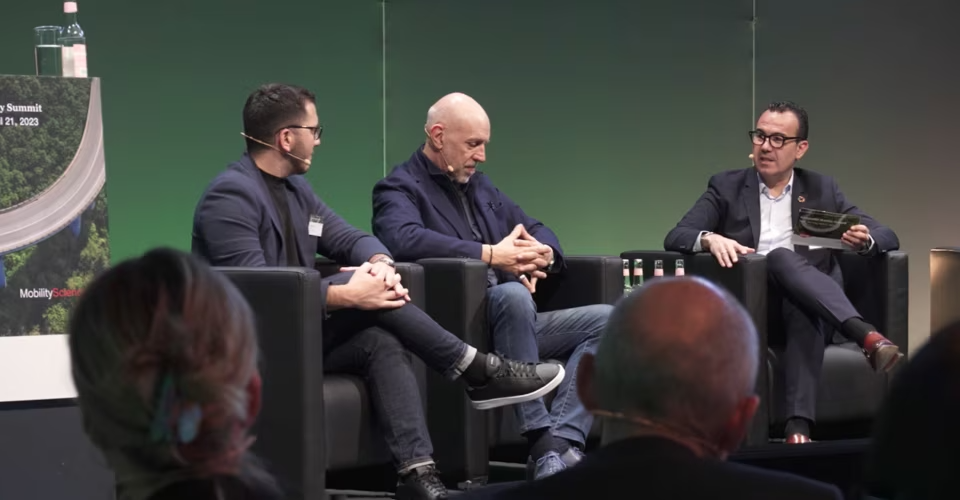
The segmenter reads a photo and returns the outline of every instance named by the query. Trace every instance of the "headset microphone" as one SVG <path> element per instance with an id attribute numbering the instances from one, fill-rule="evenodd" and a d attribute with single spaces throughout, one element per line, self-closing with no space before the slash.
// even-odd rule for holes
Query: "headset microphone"
<path id="1" fill-rule="evenodd" d="M 311 160 L 302 158 L 291 153 L 281 150 L 275 146 L 274 146 L 252 137 L 242 132 L 241 131 L 241 135 L 246 138 L 258 143 L 276 150 L 281 153 L 289 156 L 302 162 L 308 166 L 312 165 L 311 164 Z"/>

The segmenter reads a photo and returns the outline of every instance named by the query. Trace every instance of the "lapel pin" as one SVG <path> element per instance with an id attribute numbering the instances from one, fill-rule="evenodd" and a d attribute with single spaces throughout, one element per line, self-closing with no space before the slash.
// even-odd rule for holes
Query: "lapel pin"
<path id="1" fill-rule="evenodd" d="M 805 197 L 801 195 L 799 197 L 798 195 L 797 201 L 800 203 L 804 203 L 805 201 Z"/>

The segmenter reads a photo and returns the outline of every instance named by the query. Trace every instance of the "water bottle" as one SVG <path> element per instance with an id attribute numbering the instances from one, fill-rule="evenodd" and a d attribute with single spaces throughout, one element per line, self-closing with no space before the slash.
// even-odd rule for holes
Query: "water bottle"
<path id="1" fill-rule="evenodd" d="M 88 77 L 87 68 L 87 59 L 85 35 L 77 20 L 77 2 L 69 1 L 63 3 L 66 22 L 60 37 L 60 43 L 62 47 L 62 55 L 61 60 L 63 76 L 84 78 Z"/>
<path id="2" fill-rule="evenodd" d="M 630 268 L 630 261 L 627 259 L 622 259 L 623 273 L 623 295 L 625 296 L 629 294 L 632 289 L 631 283 Z"/>
<path id="3" fill-rule="evenodd" d="M 643 285 L 644 278 L 643 277 L 643 260 L 638 258 L 633 260 L 633 286 L 638 287 Z"/>
<path id="4" fill-rule="evenodd" d="M 664 273 L 663 265 L 663 261 L 658 259 L 659 260 L 655 260 L 654 277 L 663 277 Z"/>
<path id="5" fill-rule="evenodd" d="M 684 263 L 683 259 L 677 259 L 675 265 L 675 276 L 680 277 L 684 276 L 685 274 Z"/>

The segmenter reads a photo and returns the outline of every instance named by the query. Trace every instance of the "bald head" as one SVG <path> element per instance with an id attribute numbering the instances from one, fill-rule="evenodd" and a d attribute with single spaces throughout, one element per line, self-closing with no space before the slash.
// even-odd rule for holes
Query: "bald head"
<path id="1" fill-rule="evenodd" d="M 485 161 L 485 148 L 490 138 L 490 121 L 485 111 L 473 98 L 461 93 L 452 93 L 443 97 L 428 109 L 425 129 L 428 139 L 423 151 L 430 160 L 456 182 L 467 183 L 476 170 L 477 165 Z"/>
<path id="2" fill-rule="evenodd" d="M 741 402 L 752 394 L 758 361 L 757 335 L 751 319 L 737 300 L 724 290 L 700 278 L 664 278 L 649 282 L 622 301 L 612 313 L 596 356 L 595 390 L 596 402 L 604 410 L 638 414 L 647 418 L 693 425 L 708 433 L 724 425 Z"/>
<path id="3" fill-rule="evenodd" d="M 429 130 L 436 125 L 440 125 L 449 129 L 461 126 L 466 122 L 477 121 L 485 122 L 489 124 L 489 120 L 485 111 L 475 99 L 463 93 L 452 93 L 444 96 L 428 109 L 426 127 Z"/>

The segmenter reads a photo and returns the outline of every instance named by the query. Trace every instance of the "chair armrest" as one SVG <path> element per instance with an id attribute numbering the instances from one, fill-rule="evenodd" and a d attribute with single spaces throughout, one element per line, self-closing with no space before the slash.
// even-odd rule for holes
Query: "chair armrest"
<path id="1" fill-rule="evenodd" d="M 415 305 L 422 310 L 426 310 L 425 272 L 422 266 L 416 263 L 406 262 L 395 262 L 395 271 L 401 276 L 401 283 L 409 292 L 411 299 L 411 303 Z"/>
<path id="2" fill-rule="evenodd" d="M 480 260 L 456 258 L 429 258 L 416 261 L 424 270 L 428 314 L 443 327 L 467 343 L 484 352 L 488 349 L 489 341 L 486 317 L 487 265 Z"/>
<path id="3" fill-rule="evenodd" d="M 853 252 L 838 252 L 838 260 L 843 276 L 843 281 L 846 295 L 857 310 L 869 322 L 907 354 L 909 342 L 908 335 L 908 297 L 909 283 L 908 254 L 901 251 L 892 251 L 871 257 L 866 257 Z"/>
<path id="4" fill-rule="evenodd" d="M 427 417 L 431 438 L 434 444 L 434 458 L 443 468 L 445 479 L 453 482 L 470 481 L 483 481 L 488 473 L 489 457 L 488 414 L 472 408 L 460 383 L 453 383 L 432 371 L 427 376 L 429 399 Z M 489 338 L 486 315 L 487 265 L 480 260 L 455 258 L 429 258 L 416 261 L 424 270 L 427 304 L 427 313 L 445 329 L 482 352 L 489 352 Z"/>
<path id="5" fill-rule="evenodd" d="M 320 314 L 321 276 L 316 270 L 305 268 L 257 268 L 217 267 L 239 290 L 250 306 L 256 318 L 263 388 L 262 409 L 253 431 L 258 437 L 253 449 L 263 457 L 282 484 L 294 491 L 303 491 L 303 498 L 319 498 L 325 487 L 325 465 L 326 460 L 324 434 L 323 367 L 322 319 Z"/>
<path id="6" fill-rule="evenodd" d="M 556 275 L 549 275 L 547 279 L 537 281 L 537 292 L 533 295 L 539 311 L 549 311 L 596 304 L 615 304 L 623 295 L 621 259 L 615 256 L 567 256 L 563 258 L 567 269 Z"/>

